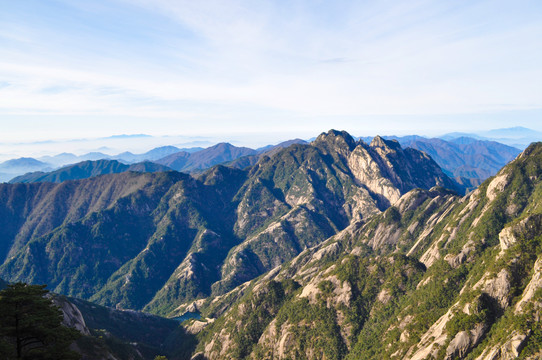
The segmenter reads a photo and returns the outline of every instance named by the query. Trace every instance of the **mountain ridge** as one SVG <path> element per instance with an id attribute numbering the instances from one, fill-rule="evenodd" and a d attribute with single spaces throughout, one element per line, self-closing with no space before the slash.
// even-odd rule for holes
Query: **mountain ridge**
<path id="1" fill-rule="evenodd" d="M 530 146 L 511 163 L 485 182 L 475 191 L 463 197 L 436 188 L 429 190 L 414 189 L 403 195 L 395 205 L 365 222 L 354 222 L 341 232 L 261 277 L 236 288 L 225 297 L 199 304 L 203 315 L 216 320 L 205 323 L 196 352 L 199 357 L 207 359 L 266 358 L 287 358 L 297 356 L 304 358 L 357 359 L 401 358 L 406 359 L 506 359 L 518 357 L 535 360 L 542 356 L 542 328 L 538 319 L 542 313 L 542 283 L 540 276 L 542 253 L 542 210 L 539 200 L 542 193 L 541 169 L 542 142 Z"/>
<path id="2" fill-rule="evenodd" d="M 116 160 L 110 160 L 102 159 L 100 160 L 89 160 L 66 166 L 56 170 L 47 173 L 43 172 L 33 172 L 13 178 L 9 183 L 22 183 L 47 182 L 60 183 L 69 180 L 75 180 L 84 179 L 107 174 L 124 172 L 128 171 L 143 172 L 171 171 L 171 169 L 165 166 L 147 161 L 128 165 L 121 163 Z"/>
<path id="3" fill-rule="evenodd" d="M 455 185 L 427 155 L 412 149 L 405 150 L 387 141 L 372 146 L 356 142 L 347 132 L 330 131 L 321 135 L 311 144 L 294 144 L 262 159 L 248 171 L 217 166 L 197 178 L 177 172 L 107 174 L 93 178 L 59 183 L 3 184 L 0 188 L 7 195 L 2 199 L 15 199 L 14 191 L 26 191 L 27 205 L 6 202 L 0 206 L 11 225 L 4 230 L 2 236 L 4 262 L 0 271 L 9 281 L 47 282 L 56 292 L 90 299 L 111 306 L 146 310 L 161 314 L 172 313 L 178 305 L 198 297 L 221 294 L 293 257 L 348 226 L 352 219 L 366 219 L 383 210 L 412 188 Z M 149 273 L 150 263 L 155 270 Z M 261 251 L 269 247 L 274 251 Z"/>

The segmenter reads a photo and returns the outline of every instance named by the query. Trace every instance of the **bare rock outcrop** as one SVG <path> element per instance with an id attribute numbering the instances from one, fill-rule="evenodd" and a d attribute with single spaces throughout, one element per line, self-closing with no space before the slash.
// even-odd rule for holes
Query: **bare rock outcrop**
<path id="1" fill-rule="evenodd" d="M 295 343 L 295 337 L 292 330 L 295 326 L 287 322 L 279 327 L 275 318 L 268 326 L 260 338 L 258 342 L 263 348 L 267 349 L 266 351 L 265 358 L 274 359 L 282 359 L 287 358 L 289 349 L 290 351 Z"/>
<path id="2" fill-rule="evenodd" d="M 485 273 L 482 277 L 473 287 L 474 291 L 478 289 L 485 293 L 495 300 L 500 306 L 503 310 L 508 307 L 511 299 L 511 289 L 510 276 L 509 272 L 505 269 L 501 269 L 501 271 L 496 275 L 488 273 Z"/>
<path id="3" fill-rule="evenodd" d="M 411 360 L 422 360 L 432 356 L 434 357 L 438 351 L 438 347 L 445 344 L 447 337 L 445 329 L 448 322 L 453 316 L 453 306 L 431 326 L 428 330 L 421 338 L 417 346 L 410 349 L 405 358 Z"/>
<path id="4" fill-rule="evenodd" d="M 514 331 L 503 345 L 489 348 L 486 348 L 481 355 L 476 358 L 476 360 L 509 360 L 516 359 L 519 355 L 524 346 L 529 334 L 521 334 L 516 331 Z"/>
<path id="5" fill-rule="evenodd" d="M 517 242 L 517 239 L 513 233 L 513 229 L 510 227 L 505 227 L 499 234 L 499 244 L 500 242 L 501 253 L 502 253 L 507 250 Z"/>
<path id="6" fill-rule="evenodd" d="M 504 173 L 500 172 L 502 173 L 497 174 L 493 180 L 490 183 L 487 188 L 486 193 L 487 198 L 491 201 L 492 201 L 496 198 L 498 194 L 502 192 L 508 183 L 508 174 Z"/>
<path id="7" fill-rule="evenodd" d="M 458 358 L 464 358 L 465 355 L 479 343 L 482 337 L 485 333 L 487 329 L 486 325 L 482 323 L 478 323 L 472 330 L 468 331 L 462 331 L 458 332 L 454 338 L 450 342 L 447 348 L 446 353 L 446 360 L 450 360 Z"/>
<path id="8" fill-rule="evenodd" d="M 206 321 L 196 320 L 188 326 L 186 327 L 186 331 L 190 334 L 198 334 L 208 325 L 213 323 L 215 319 L 208 318 L 204 320 Z"/>
<path id="9" fill-rule="evenodd" d="M 86 325 L 85 321 L 81 312 L 77 306 L 70 302 L 64 299 L 56 297 L 53 297 L 52 300 L 55 305 L 59 307 L 63 314 L 63 325 L 75 329 L 84 335 L 90 335 L 90 331 Z"/>
<path id="10" fill-rule="evenodd" d="M 309 283 L 304 287 L 299 297 L 304 298 L 308 298 L 309 302 L 316 303 L 317 300 L 322 293 L 318 285 L 324 281 L 328 281 L 332 287 L 332 295 L 328 299 L 328 307 L 336 306 L 341 303 L 349 307 L 352 297 L 352 288 L 348 282 L 339 280 L 335 275 L 324 277 L 317 276 Z"/>
<path id="11" fill-rule="evenodd" d="M 348 164 L 354 176 L 359 183 L 364 184 L 369 190 L 385 199 L 391 204 L 395 203 L 400 198 L 401 194 L 399 190 L 385 175 L 385 169 L 382 169 L 380 164 L 377 162 L 376 157 L 372 156 L 366 148 L 359 144 L 352 153 L 348 159 Z"/>
<path id="12" fill-rule="evenodd" d="M 449 254 L 445 256 L 444 260 L 448 262 L 451 267 L 456 268 L 458 267 L 466 261 L 469 257 L 469 255 L 475 251 L 475 245 L 473 241 L 469 240 L 462 248 L 462 250 L 456 255 Z"/>
<path id="13" fill-rule="evenodd" d="M 510 275 L 506 269 L 502 269 L 495 278 L 487 279 L 482 286 L 482 291 L 486 293 L 498 302 L 501 308 L 504 309 L 508 307 L 510 300 L 510 290 L 511 292 Z"/>

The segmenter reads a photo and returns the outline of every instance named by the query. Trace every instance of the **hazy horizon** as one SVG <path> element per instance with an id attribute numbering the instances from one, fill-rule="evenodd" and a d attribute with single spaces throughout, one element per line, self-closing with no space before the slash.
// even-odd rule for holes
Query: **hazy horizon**
<path id="1" fill-rule="evenodd" d="M 91 152 L 100 152 L 110 156 L 114 156 L 127 151 L 137 154 L 141 154 L 158 147 L 167 146 L 175 146 L 181 148 L 190 148 L 199 147 L 206 148 L 224 142 L 237 146 L 249 147 L 255 149 L 269 145 L 274 145 L 282 142 L 299 138 L 307 141 L 330 129 L 326 129 L 317 132 L 301 134 L 300 133 L 248 134 L 226 135 L 212 134 L 197 136 L 176 135 L 154 136 L 147 134 L 116 134 L 105 137 L 93 138 L 56 139 L 22 142 L 0 143 L 0 162 L 11 159 L 22 157 L 32 157 L 37 158 L 57 155 L 63 153 L 72 153 L 79 156 Z M 520 148 L 519 144 L 525 141 L 523 134 L 514 134 L 513 130 L 519 127 L 492 129 L 484 131 L 465 133 L 470 136 L 485 138 Z M 371 137 L 376 135 L 387 136 L 404 136 L 415 135 L 429 138 L 440 137 L 450 133 L 441 133 L 437 135 L 429 135 L 415 132 L 405 133 L 355 133 L 347 129 L 334 128 L 338 130 L 345 130 L 355 137 Z M 537 140 L 542 140 L 542 133 L 534 129 L 520 127 L 521 133 L 525 131 Z M 493 131 L 498 131 L 509 134 L 500 138 L 489 135 Z M 463 134 L 459 131 L 454 133 Z"/>

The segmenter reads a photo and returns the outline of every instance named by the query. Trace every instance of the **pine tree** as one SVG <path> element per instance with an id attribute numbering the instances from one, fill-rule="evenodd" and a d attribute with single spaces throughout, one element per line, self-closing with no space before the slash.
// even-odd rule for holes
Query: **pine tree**
<path id="1" fill-rule="evenodd" d="M 52 300 L 45 296 L 48 292 L 43 285 L 29 285 L 22 283 L 17 283 L 9 286 L 0 292 L 0 351 L 7 353 L 5 359 L 34 359 L 38 360 L 57 359 L 80 359 L 79 355 L 69 349 L 70 344 L 81 335 L 75 330 L 62 326 L 63 315 L 61 310 L 53 304 Z"/>

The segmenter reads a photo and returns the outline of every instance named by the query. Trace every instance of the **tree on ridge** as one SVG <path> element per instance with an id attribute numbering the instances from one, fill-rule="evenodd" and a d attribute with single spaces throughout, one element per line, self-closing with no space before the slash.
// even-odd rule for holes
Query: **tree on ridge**
<path id="1" fill-rule="evenodd" d="M 67 360 L 80 359 L 80 355 L 68 348 L 80 335 L 78 331 L 62 325 L 63 315 L 61 310 L 53 304 L 52 300 L 46 296 L 49 290 L 45 290 L 45 285 L 29 285 L 22 283 L 10 284 L 4 289 L 0 291 L 0 352 L 5 355 L 7 359 L 23 359 L 44 360 L 63 359 Z"/>

